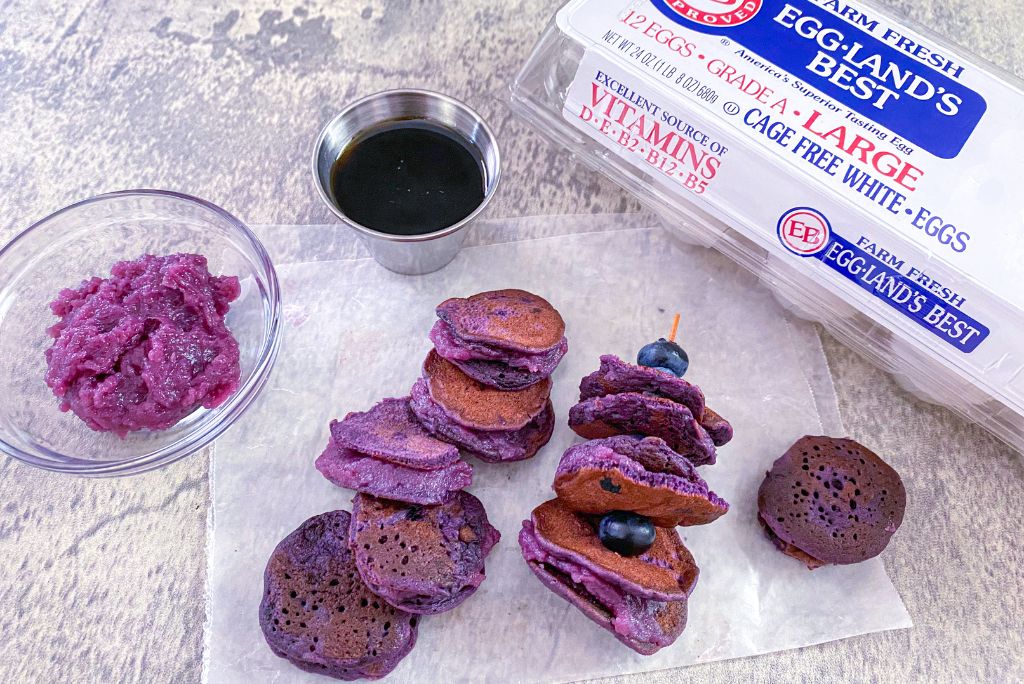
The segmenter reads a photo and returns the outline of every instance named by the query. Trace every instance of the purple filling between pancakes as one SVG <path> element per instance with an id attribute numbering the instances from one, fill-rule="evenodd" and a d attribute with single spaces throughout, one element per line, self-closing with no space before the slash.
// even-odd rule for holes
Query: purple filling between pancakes
<path id="1" fill-rule="evenodd" d="M 536 533 L 532 521 L 524 521 L 519 540 L 523 556 L 531 570 L 546 587 L 575 606 L 592 621 L 610 631 L 621 642 L 643 655 L 650 655 L 673 643 L 684 630 L 686 623 L 686 600 L 666 602 L 642 598 L 626 591 L 580 563 L 578 557 L 573 559 L 555 554 Z M 664 614 L 673 611 L 677 614 L 672 617 Z M 667 623 L 671 627 L 667 630 L 663 623 Z"/>
<path id="2" fill-rule="evenodd" d="M 563 336 L 559 343 L 547 349 L 539 351 L 531 351 L 466 340 L 458 337 L 450 325 L 442 320 L 437 320 L 428 335 L 441 356 L 453 362 L 488 361 L 495 361 L 539 375 L 541 379 L 550 376 L 568 349 L 567 339 Z"/>
<path id="3" fill-rule="evenodd" d="M 638 434 L 660 437 L 674 450 L 697 466 L 714 464 L 716 460 L 716 450 L 712 439 L 694 418 L 690 410 L 684 405 L 656 396 L 634 392 L 590 398 L 582 401 L 571 408 L 569 414 L 569 425 L 578 434 L 588 439 L 608 437 L 617 434 Z"/>
<path id="4" fill-rule="evenodd" d="M 482 361 L 478 360 L 466 361 L 447 359 L 469 377 L 485 385 L 505 391 L 515 391 L 527 388 L 547 378 L 549 374 L 535 373 L 519 368 L 514 368 L 500 361 Z"/>

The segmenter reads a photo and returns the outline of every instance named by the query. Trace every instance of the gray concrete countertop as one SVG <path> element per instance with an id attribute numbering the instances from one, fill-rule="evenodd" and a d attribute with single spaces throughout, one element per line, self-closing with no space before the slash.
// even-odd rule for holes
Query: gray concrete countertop
<path id="1" fill-rule="evenodd" d="M 387 87 L 418 86 L 440 90 L 465 100 L 485 114 L 502 142 L 507 176 L 491 211 L 496 216 L 637 210 L 637 202 L 526 130 L 490 96 L 508 83 L 558 4 L 549 0 L 442 2 L 438 0 L 281 1 L 223 0 L 204 6 L 185 1 L 72 0 L 49 7 L 40 0 L 0 0 L 0 244 L 38 218 L 85 196 L 128 187 L 160 187 L 196 194 L 223 206 L 249 223 L 326 223 L 332 220 L 313 192 L 306 160 L 318 128 L 348 100 Z M 1024 553 L 1018 539 L 1024 524 L 1024 466 L 1019 456 L 992 437 L 943 409 L 922 403 L 826 335 L 824 341 L 848 432 L 886 456 L 904 477 L 910 495 L 906 522 L 883 558 L 916 624 L 912 630 L 883 633 L 783 653 L 617 680 L 623 682 L 712 681 L 1024 681 Z M 118 480 L 84 480 L 44 473 L 5 458 L 0 465 L 0 682 L 198 681 L 201 669 L 208 457 L 203 453 L 148 475 Z M 1024 74 L 1021 0 L 889 0 L 889 4 L 1018 74 Z"/>

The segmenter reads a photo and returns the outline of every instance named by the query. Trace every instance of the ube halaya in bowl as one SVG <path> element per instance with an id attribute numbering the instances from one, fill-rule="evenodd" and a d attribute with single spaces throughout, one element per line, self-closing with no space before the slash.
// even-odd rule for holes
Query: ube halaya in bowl
<path id="1" fill-rule="evenodd" d="M 276 273 L 263 245 L 245 225 L 218 207 L 197 198 L 165 191 L 137 190 L 105 194 L 70 206 L 36 223 L 0 250 L 0 451 L 35 466 L 56 471 L 97 476 L 134 474 L 167 464 L 203 448 L 230 426 L 256 398 L 267 380 L 279 347 L 281 301 Z"/>

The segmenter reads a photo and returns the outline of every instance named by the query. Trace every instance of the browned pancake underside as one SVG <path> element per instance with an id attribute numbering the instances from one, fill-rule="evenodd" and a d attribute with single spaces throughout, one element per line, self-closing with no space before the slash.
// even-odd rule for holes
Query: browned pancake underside
<path id="1" fill-rule="evenodd" d="M 512 391 L 503 391 L 480 383 L 466 375 L 459 368 L 431 350 L 424 363 L 424 373 L 431 397 L 455 417 L 460 423 L 481 429 L 504 430 L 514 430 L 524 427 L 544 409 L 551 391 L 551 380 L 547 378 L 522 390 Z"/>
<path id="2" fill-rule="evenodd" d="M 602 514 L 612 510 L 626 510 L 635 512 L 650 518 L 655 525 L 662 527 L 673 527 L 677 525 L 694 525 L 710 523 L 723 515 L 727 509 L 711 503 L 706 496 L 696 492 L 680 492 L 664 486 L 656 486 L 632 479 L 613 469 L 595 468 L 582 468 L 576 472 L 559 474 L 554 481 L 555 493 L 576 511 L 592 514 Z"/>

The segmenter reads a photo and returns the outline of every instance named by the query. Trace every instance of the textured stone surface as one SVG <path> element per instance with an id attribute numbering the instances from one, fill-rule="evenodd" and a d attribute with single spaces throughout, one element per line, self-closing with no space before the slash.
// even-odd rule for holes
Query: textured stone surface
<path id="1" fill-rule="evenodd" d="M 199 194 L 253 223 L 323 223 L 331 217 L 313 193 L 308 166 L 312 141 L 319 128 L 346 100 L 389 87 L 418 86 L 439 89 L 467 101 L 488 117 L 501 141 L 506 174 L 490 213 L 495 216 L 637 210 L 637 202 L 523 128 L 492 97 L 512 76 L 559 3 L 533 0 L 506 3 L 374 0 L 282 3 L 226 0 L 202 7 L 180 0 L 161 3 L 7 0 L 0 9 L 0 240 L 63 205 L 99 192 L 132 187 L 161 187 Z M 619 682 L 731 681 L 1013 681 L 1023 679 L 1024 552 L 1018 541 L 1024 520 L 1024 462 L 1006 446 L 946 410 L 919 402 L 828 336 L 824 342 L 849 435 L 881 453 L 905 478 L 909 500 L 904 525 L 882 557 L 916 624 L 913 630 L 870 635 L 795 651 L 609 681 Z M 158 472 L 121 480 L 81 480 L 40 472 L 6 459 L 0 463 L 0 642 L 0 682 L 197 681 L 201 667 L 208 456 L 198 455 Z M 889 0 L 885 2 L 1024 76 L 1024 48 L 1020 0 Z"/>

